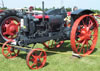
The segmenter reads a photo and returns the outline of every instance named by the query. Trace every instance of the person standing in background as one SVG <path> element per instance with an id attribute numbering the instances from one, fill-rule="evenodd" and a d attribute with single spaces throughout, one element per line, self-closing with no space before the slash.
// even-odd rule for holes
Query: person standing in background
<path id="1" fill-rule="evenodd" d="M 29 12 L 33 12 L 34 8 L 35 7 L 31 6 L 29 8 Z"/>
<path id="2" fill-rule="evenodd" d="M 75 6 L 73 7 L 73 11 L 75 11 L 79 9 L 77 8 L 79 7 Z"/>

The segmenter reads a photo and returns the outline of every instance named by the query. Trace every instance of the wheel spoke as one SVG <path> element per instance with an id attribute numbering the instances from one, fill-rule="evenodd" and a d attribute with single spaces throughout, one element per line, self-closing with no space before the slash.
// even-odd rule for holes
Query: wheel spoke
<path id="1" fill-rule="evenodd" d="M 34 57 L 36 56 L 32 55 L 33 58 L 36 58 Z"/>
<path id="2" fill-rule="evenodd" d="M 9 52 L 4 55 L 6 56 L 10 53 Z"/>
<path id="3" fill-rule="evenodd" d="M 83 21 L 82 19 L 83 27 L 85 24 L 84 19 Z"/>
<path id="4" fill-rule="evenodd" d="M 19 28 L 20 24 L 20 23 L 18 23 L 17 25 Z"/>
<path id="5" fill-rule="evenodd" d="M 89 18 L 90 17 L 86 17 L 85 25 L 86 23 L 87 25 Z"/>
<path id="6" fill-rule="evenodd" d="M 89 22 L 88 28 L 89 26 L 89 30 L 93 25 L 93 24 L 91 20 Z"/>
<path id="7" fill-rule="evenodd" d="M 52 39 L 51 48 L 53 47 L 53 41 Z"/>
<path id="8" fill-rule="evenodd" d="M 16 55 L 15 51 L 12 52 Z"/>
<path id="9" fill-rule="evenodd" d="M 41 60 L 39 58 L 39 63 L 42 64 Z"/>
<path id="10" fill-rule="evenodd" d="M 35 64 L 34 62 L 31 66 L 31 69 Z"/>
<path id="11" fill-rule="evenodd" d="M 9 49 L 7 48 L 3 48 L 4 51 L 7 51 Z"/>
<path id="12" fill-rule="evenodd" d="M 15 20 L 11 20 L 10 24 L 11 22 L 11 24 L 15 24 L 14 21 Z"/>
<path id="13" fill-rule="evenodd" d="M 5 24 L 5 26 L 4 24 L 5 28 L 8 28 L 9 24 Z"/>
<path id="14" fill-rule="evenodd" d="M 38 67 L 38 62 L 36 62 L 36 70 Z"/>
<path id="15" fill-rule="evenodd" d="M 79 51 L 79 55 L 84 47 L 84 44 Z"/>
<path id="16" fill-rule="evenodd" d="M 39 57 L 41 58 L 45 58 L 45 56 L 41 56 L 43 57 Z"/>
<path id="17" fill-rule="evenodd" d="M 79 43 L 77 47 L 77 51 L 79 49 L 80 43 Z"/>
<path id="18" fill-rule="evenodd" d="M 7 45 L 7 46 L 10 51 L 11 46 Z"/>
<path id="19" fill-rule="evenodd" d="M 43 55 L 42 54 L 42 52 L 40 52 L 39 56 Z"/>
<path id="20" fill-rule="evenodd" d="M 10 56 L 12 56 L 11 52 L 10 51 Z"/>
<path id="21" fill-rule="evenodd" d="M 29 61 L 34 61 L 31 59 L 29 59 Z"/>
<path id="22" fill-rule="evenodd" d="M 48 46 L 50 42 L 51 41 L 48 41 Z"/>
<path id="23" fill-rule="evenodd" d="M 89 46 L 88 47 L 89 44 L 88 42 L 87 44 L 87 50 L 88 52 L 88 48 Z"/>
<path id="24" fill-rule="evenodd" d="M 85 36 L 81 36 L 80 39 L 80 40 L 77 41 L 80 42 L 84 40 L 85 38 Z"/>
<path id="25" fill-rule="evenodd" d="M 94 30 L 91 30 L 91 35 L 95 34 L 94 33 Z"/>
<path id="26" fill-rule="evenodd" d="M 8 32 L 4 32 L 3 35 L 8 35 Z"/>
<path id="27" fill-rule="evenodd" d="M 94 39 L 98 36 L 97 35 L 93 35 Z"/>
<path id="28" fill-rule="evenodd" d="M 82 46 L 79 52 L 80 54 L 81 52 L 84 47 L 84 45 L 86 41 L 85 39 L 82 43 Z"/>
<path id="29" fill-rule="evenodd" d="M 11 38 L 14 38 L 14 35 L 12 35 Z"/>
<path id="30" fill-rule="evenodd" d="M 82 24 L 83 24 L 82 28 L 84 27 L 88 27 L 87 26 L 86 24 L 88 23 L 83 21 L 85 20 L 82 20 Z"/>
<path id="31" fill-rule="evenodd" d="M 85 52 L 85 48 L 83 48 L 83 55 Z"/>

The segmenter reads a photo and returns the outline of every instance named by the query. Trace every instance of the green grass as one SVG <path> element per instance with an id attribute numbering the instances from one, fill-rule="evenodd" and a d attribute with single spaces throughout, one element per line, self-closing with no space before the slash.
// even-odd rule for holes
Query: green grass
<path id="1" fill-rule="evenodd" d="M 68 41 L 66 41 L 62 47 L 58 49 L 53 50 L 51 51 L 59 52 L 61 53 L 55 53 L 47 52 L 47 60 L 46 64 L 43 68 L 36 70 L 33 71 L 100 71 L 100 37 L 99 38 L 98 36 L 98 41 L 95 49 L 93 53 L 89 56 L 84 57 L 80 59 L 76 58 L 73 58 L 72 55 L 72 50 L 70 46 L 70 42 Z M 3 56 L 1 52 L 1 47 L 0 49 L 0 71 L 31 71 L 33 70 L 29 69 L 26 63 L 26 57 L 27 53 L 22 51 L 21 51 L 18 57 L 11 59 L 7 59 Z M 40 47 L 45 49 L 46 50 L 43 46 L 44 45 L 39 44 L 38 43 L 36 47 Z M 100 31 L 99 32 L 99 36 L 100 36 Z M 98 56 L 93 56 L 96 55 Z"/>

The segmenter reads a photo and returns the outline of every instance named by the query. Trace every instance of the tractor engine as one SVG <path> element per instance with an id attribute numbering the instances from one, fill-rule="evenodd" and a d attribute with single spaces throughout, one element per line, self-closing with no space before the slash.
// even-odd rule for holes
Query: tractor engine
<path id="1" fill-rule="evenodd" d="M 26 44 L 26 45 L 33 42 L 34 41 L 35 42 L 36 41 L 36 43 L 38 39 L 36 38 L 43 38 L 39 40 L 41 41 L 38 41 L 41 42 L 42 41 L 43 42 L 50 39 L 51 38 L 47 38 L 49 37 L 53 37 L 51 36 L 58 35 L 54 33 L 60 31 L 62 22 L 62 20 L 60 20 L 61 16 L 55 17 L 53 17 L 53 16 L 49 18 L 48 16 L 48 18 L 44 18 L 44 21 L 42 21 L 42 18 L 36 18 L 36 16 L 34 16 L 31 14 L 26 14 L 26 16 L 25 14 L 21 20 L 21 26 L 19 34 L 18 32 L 18 37 L 15 39 L 19 42 L 17 43 L 22 46 Z M 47 36 L 46 40 L 43 41 L 43 39 L 45 39 L 45 36 L 46 38 Z M 32 39 L 36 39 L 36 40 L 32 40 Z"/>
<path id="2" fill-rule="evenodd" d="M 17 42 L 21 41 L 20 42 L 19 44 L 23 44 L 22 43 L 27 45 L 28 44 L 32 43 L 33 41 L 33 43 L 37 42 L 39 43 L 47 41 L 51 39 L 58 40 L 60 39 L 57 39 L 58 37 L 61 38 L 62 32 L 65 27 L 64 26 L 64 19 L 66 16 L 66 11 L 63 9 L 55 9 L 48 12 L 44 12 L 46 13 L 43 15 L 37 15 L 27 14 L 27 13 L 22 15 L 21 24 L 21 28 L 17 38 L 15 38 L 19 41 Z M 57 12 L 59 13 L 56 13 Z"/>
<path id="3" fill-rule="evenodd" d="M 31 14 L 27 14 L 23 16 L 23 19 L 21 19 L 21 32 L 28 37 L 39 37 L 44 36 L 44 35 L 46 32 L 48 28 L 48 22 L 47 24 L 48 19 L 44 19 L 46 20 L 43 22 L 42 21 L 40 18 L 36 18 Z"/>

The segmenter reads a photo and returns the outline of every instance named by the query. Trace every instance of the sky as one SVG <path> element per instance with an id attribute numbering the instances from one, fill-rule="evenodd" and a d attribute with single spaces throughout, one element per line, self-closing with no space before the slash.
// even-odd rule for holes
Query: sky
<path id="1" fill-rule="evenodd" d="M 8 8 L 22 8 L 32 6 L 38 7 L 42 7 L 42 1 L 46 2 L 45 3 L 45 8 L 52 8 L 54 6 L 57 8 L 59 8 L 63 6 L 65 6 L 65 8 L 69 8 L 67 7 L 73 8 L 75 6 L 79 7 L 77 8 L 86 9 L 96 9 L 100 10 L 100 0 L 3 0 L 4 1 L 4 5 Z M 1 0 L 0 1 L 0 6 L 2 6 L 1 3 L 2 0 Z"/>

